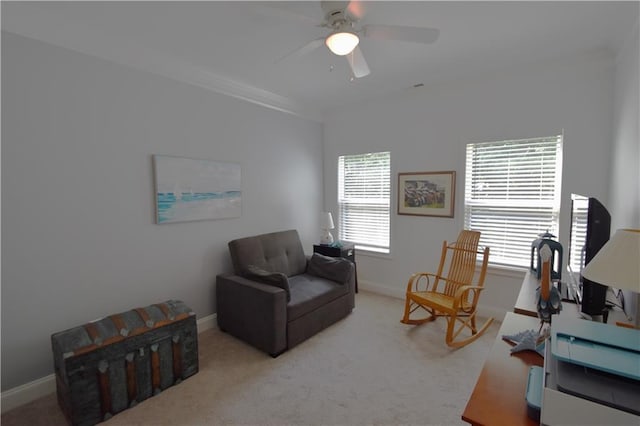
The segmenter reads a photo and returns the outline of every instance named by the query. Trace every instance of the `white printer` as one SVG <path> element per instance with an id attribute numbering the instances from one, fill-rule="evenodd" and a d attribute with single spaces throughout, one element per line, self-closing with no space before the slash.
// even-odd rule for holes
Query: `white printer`
<path id="1" fill-rule="evenodd" d="M 529 383 L 541 383 L 541 391 L 531 390 L 541 393 L 541 404 L 540 423 L 544 425 L 565 425 L 569 424 L 592 425 L 631 425 L 640 426 L 640 330 L 627 328 L 563 316 L 554 316 L 551 326 L 551 337 L 546 341 L 545 350 L 544 370 L 539 370 L 543 377 Z"/>

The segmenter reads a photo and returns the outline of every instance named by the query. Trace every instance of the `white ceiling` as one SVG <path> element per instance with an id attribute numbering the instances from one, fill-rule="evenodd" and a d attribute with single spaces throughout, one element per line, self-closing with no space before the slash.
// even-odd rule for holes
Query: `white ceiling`
<path id="1" fill-rule="evenodd" d="M 639 2 L 505 2 L 463 1 L 429 2 L 363 1 L 358 5 L 364 15 L 360 24 L 378 24 L 433 27 L 440 29 L 439 41 L 431 45 L 362 39 L 360 47 L 371 69 L 369 76 L 350 82 L 350 71 L 345 58 L 333 56 L 324 46 L 307 55 L 276 62 L 281 57 L 312 40 L 327 34 L 329 30 L 316 26 L 324 20 L 319 1 L 285 2 L 156 2 L 10 2 L 2 1 L 2 27 L 6 30 L 189 81 L 196 84 L 298 113 L 316 116 L 328 108 L 362 101 L 404 90 L 420 83 L 428 85 L 451 79 L 465 78 L 523 64 L 565 57 L 585 51 L 606 48 L 615 53 L 638 22 Z"/>

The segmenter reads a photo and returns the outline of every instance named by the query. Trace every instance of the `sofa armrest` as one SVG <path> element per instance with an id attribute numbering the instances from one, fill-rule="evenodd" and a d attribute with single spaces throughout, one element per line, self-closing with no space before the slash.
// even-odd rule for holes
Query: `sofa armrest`
<path id="1" fill-rule="evenodd" d="M 333 281 L 342 284 L 347 284 L 351 280 L 355 273 L 355 268 L 352 262 L 343 258 L 337 258 L 325 256 L 317 253 L 314 253 L 309 260 L 307 266 L 307 273 Z"/>
<path id="2" fill-rule="evenodd" d="M 217 321 L 220 329 L 250 344 L 275 356 L 286 349 L 286 331 L 287 317 L 286 312 L 287 298 L 285 290 L 272 285 L 266 284 L 235 275 L 218 275 L 216 281 L 216 301 Z"/>

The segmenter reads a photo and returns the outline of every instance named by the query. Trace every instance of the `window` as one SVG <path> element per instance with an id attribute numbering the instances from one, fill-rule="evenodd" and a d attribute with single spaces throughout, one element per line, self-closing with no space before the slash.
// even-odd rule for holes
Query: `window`
<path id="1" fill-rule="evenodd" d="M 381 152 L 355 155 L 340 156 L 338 160 L 338 182 L 339 228 L 339 238 L 354 243 L 357 248 L 384 253 L 389 253 L 390 203 L 390 152 Z"/>
<path id="2" fill-rule="evenodd" d="M 550 137 L 496 142 L 472 143 L 467 145 L 466 154 L 465 198 L 465 229 L 472 229 L 482 232 L 480 244 L 490 247 L 490 263 L 507 265 L 528 267 L 530 263 L 531 244 L 539 235 L 547 230 L 557 236 L 558 229 L 561 187 L 562 149 L 562 135 Z"/>

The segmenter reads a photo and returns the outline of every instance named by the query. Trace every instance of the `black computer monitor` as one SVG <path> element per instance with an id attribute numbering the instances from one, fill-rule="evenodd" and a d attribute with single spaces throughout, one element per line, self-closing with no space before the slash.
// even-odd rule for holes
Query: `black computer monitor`
<path id="1" fill-rule="evenodd" d="M 606 208 L 595 198 L 572 194 L 571 211 L 571 224 L 567 266 L 570 277 L 574 282 L 574 288 L 583 313 L 590 315 L 602 315 L 606 308 L 606 302 L 607 286 L 588 280 L 581 275 L 583 269 L 609 239 L 611 218 Z"/>

